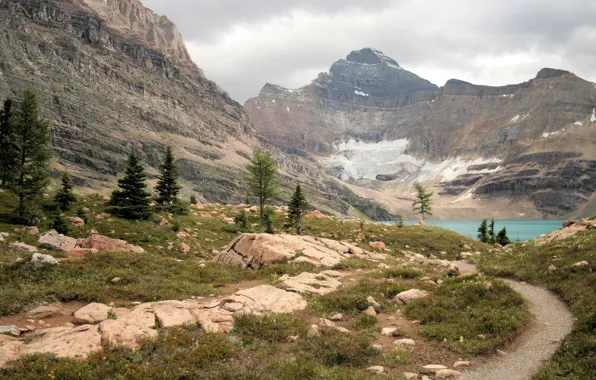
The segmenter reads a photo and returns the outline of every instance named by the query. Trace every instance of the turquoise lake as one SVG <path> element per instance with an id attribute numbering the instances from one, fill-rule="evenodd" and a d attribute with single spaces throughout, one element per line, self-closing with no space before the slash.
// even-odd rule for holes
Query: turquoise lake
<path id="1" fill-rule="evenodd" d="M 551 232 L 562 228 L 562 223 L 566 220 L 496 220 L 495 223 L 497 232 L 506 226 L 509 238 L 513 241 L 525 241 L 534 239 Z M 450 230 L 465 235 L 477 238 L 477 231 L 482 221 L 480 220 L 457 220 L 453 221 L 443 220 L 429 220 L 426 224 Z M 416 224 L 418 221 L 405 221 L 404 224 Z"/>

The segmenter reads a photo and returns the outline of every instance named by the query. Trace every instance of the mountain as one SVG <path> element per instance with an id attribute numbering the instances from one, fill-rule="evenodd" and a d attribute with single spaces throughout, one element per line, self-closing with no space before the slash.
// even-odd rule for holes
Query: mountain
<path id="1" fill-rule="evenodd" d="M 175 25 L 166 17 L 154 13 L 137 0 L 0 0 L 0 97 L 18 99 L 23 88 L 30 84 L 38 94 L 44 117 L 51 121 L 56 171 L 68 169 L 77 185 L 108 192 L 115 184 L 115 177 L 123 171 L 126 157 L 133 147 L 139 150 L 153 183 L 167 144 L 173 146 L 185 190 L 184 197 L 196 192 L 202 200 L 225 203 L 239 203 L 245 199 L 244 168 L 254 146 L 272 146 L 257 135 L 242 106 L 233 100 L 193 62 Z M 387 218 L 387 212 L 373 203 L 359 198 L 350 191 L 332 181 L 327 186 L 325 172 L 315 161 L 278 153 L 284 191 L 278 201 L 284 201 L 297 180 L 312 185 L 307 188 L 313 206 L 337 214 L 357 214 L 350 202 L 363 206 L 359 210 L 377 218 Z"/>
<path id="2" fill-rule="evenodd" d="M 322 73 L 309 85 L 293 90 L 270 84 L 265 85 L 260 94 L 246 102 L 245 109 L 257 131 L 286 152 L 305 157 L 315 157 L 331 175 L 346 183 L 358 194 L 379 200 L 393 211 L 410 217 L 412 182 L 419 180 L 433 187 L 437 193 L 435 217 L 444 218 L 475 218 L 479 217 L 516 218 L 563 217 L 596 211 L 596 85 L 564 70 L 542 69 L 535 78 L 525 83 L 496 87 L 474 85 L 460 80 L 451 80 L 440 88 L 408 71 L 378 50 L 367 48 L 349 54 L 346 59 L 334 63 L 328 73 Z"/>

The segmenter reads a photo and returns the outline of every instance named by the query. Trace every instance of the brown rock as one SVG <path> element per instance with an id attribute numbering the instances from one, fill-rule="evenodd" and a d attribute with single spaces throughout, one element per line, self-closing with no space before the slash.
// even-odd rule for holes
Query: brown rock
<path id="1" fill-rule="evenodd" d="M 155 328 L 155 315 L 152 311 L 150 305 L 139 305 L 127 314 L 115 320 L 108 319 L 100 323 L 99 328 L 103 342 L 107 342 L 115 344 L 122 344 L 130 348 L 138 347 L 138 341 L 140 337 L 156 338 L 158 334 Z"/>
<path id="2" fill-rule="evenodd" d="M 369 316 L 375 316 L 378 314 L 373 306 L 369 306 L 366 310 L 363 311 L 363 314 Z"/>
<path id="3" fill-rule="evenodd" d="M 290 313 L 295 311 L 304 310 L 307 306 L 307 302 L 298 294 L 279 289 L 269 285 L 262 285 L 253 288 L 239 291 L 230 297 L 226 299 L 227 301 L 243 303 L 247 309 L 253 312 L 264 312 L 266 311 L 276 313 Z"/>
<path id="4" fill-rule="evenodd" d="M 21 356 L 20 351 L 24 344 L 25 343 L 15 338 L 0 334 L 0 368 L 4 366 L 7 362 L 18 359 Z"/>
<path id="5" fill-rule="evenodd" d="M 42 319 L 52 317 L 61 316 L 65 314 L 59 307 L 53 306 L 40 306 L 36 308 L 27 312 L 26 314 L 28 318 L 35 319 Z"/>
<path id="6" fill-rule="evenodd" d="M 74 319 L 75 323 L 84 324 L 92 324 L 105 321 L 109 318 L 109 314 L 112 310 L 112 308 L 106 305 L 99 303 L 92 303 L 78 310 L 74 314 Z"/>
<path id="7" fill-rule="evenodd" d="M 428 292 L 427 292 L 423 290 L 415 289 L 411 289 L 400 293 L 395 297 L 395 301 L 406 304 L 416 299 L 423 298 L 428 296 Z"/>
<path id="8" fill-rule="evenodd" d="M 69 253 L 74 250 L 77 244 L 77 239 L 76 239 L 60 234 L 54 230 L 51 230 L 40 237 L 38 241 L 37 246 L 41 248 L 61 252 Z"/>
<path id="9" fill-rule="evenodd" d="M 31 226 L 33 227 L 25 227 L 25 232 L 29 235 L 37 235 L 40 233 L 39 228 L 40 227 L 35 226 Z"/>
<path id="10" fill-rule="evenodd" d="M 568 228 L 574 226 L 578 224 L 576 220 L 569 220 L 565 222 L 564 221 L 563 226 L 562 224 L 563 228 Z"/>
<path id="11" fill-rule="evenodd" d="M 372 248 L 382 252 L 387 251 L 385 243 L 380 241 L 376 241 L 374 242 L 370 242 L 369 244 Z"/>
<path id="12" fill-rule="evenodd" d="M 558 268 L 554 265 L 550 265 L 548 268 L 549 271 L 556 271 L 557 269 Z"/>
<path id="13" fill-rule="evenodd" d="M 60 327 L 43 330 L 44 335 L 38 339 L 35 339 L 27 345 L 22 346 L 20 353 L 22 355 L 38 353 L 51 353 L 59 357 L 79 359 L 83 359 L 92 353 L 98 351 L 102 348 L 101 341 L 101 336 L 96 326 L 86 325 L 75 328 L 67 327 Z"/>
<path id="14" fill-rule="evenodd" d="M 91 254 L 95 254 L 99 252 L 97 249 L 79 248 L 74 248 L 69 254 L 70 257 L 83 257 L 86 255 Z"/>
<path id="15" fill-rule="evenodd" d="M 444 379 L 458 377 L 462 375 L 463 374 L 459 372 L 454 370 L 448 369 L 442 369 L 435 372 L 435 379 Z"/>
<path id="16" fill-rule="evenodd" d="M 154 312 L 159 325 L 161 328 L 165 328 L 182 325 L 188 323 L 193 323 L 197 322 L 190 310 L 198 306 L 187 301 L 164 301 L 156 304 L 154 308 Z"/>
<path id="17" fill-rule="evenodd" d="M 72 225 L 78 228 L 82 228 L 85 226 L 85 222 L 82 218 L 78 217 L 68 217 L 67 219 L 69 220 Z"/>
<path id="18" fill-rule="evenodd" d="M 306 272 L 297 276 L 291 277 L 289 275 L 285 275 L 279 279 L 286 289 L 293 292 L 302 293 L 320 294 L 323 295 L 330 293 L 338 289 L 342 284 L 335 278 L 324 273 L 315 274 Z"/>
<path id="19" fill-rule="evenodd" d="M 188 244 L 184 243 L 183 242 L 180 246 L 180 252 L 184 253 L 186 254 L 190 252 L 191 248 Z"/>
<path id="20" fill-rule="evenodd" d="M 306 215 L 306 218 L 311 219 L 327 219 L 327 215 L 326 217 L 322 212 L 318 210 L 314 210 Z"/>
<path id="21" fill-rule="evenodd" d="M 37 248 L 21 242 L 17 242 L 10 244 L 9 247 L 12 251 L 19 252 L 36 252 Z"/>
<path id="22" fill-rule="evenodd" d="M 123 240 L 114 239 L 103 236 L 97 234 L 93 234 L 88 238 L 84 240 L 80 243 L 80 248 L 95 249 L 100 252 L 111 252 L 134 253 L 143 253 L 145 252 L 143 248 L 130 244 Z"/>

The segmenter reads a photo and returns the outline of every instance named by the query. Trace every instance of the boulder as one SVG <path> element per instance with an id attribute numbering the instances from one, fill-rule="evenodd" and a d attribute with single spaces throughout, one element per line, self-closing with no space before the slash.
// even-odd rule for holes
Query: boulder
<path id="1" fill-rule="evenodd" d="M 376 256 L 364 251 L 360 253 L 358 248 L 346 243 L 327 239 L 319 239 L 308 236 L 299 236 L 283 234 L 278 235 L 262 234 L 242 234 L 235 239 L 213 259 L 215 263 L 253 269 L 260 269 L 264 266 L 290 261 L 299 262 L 308 262 L 318 266 L 332 267 L 349 257 L 353 257 L 382 259 L 384 255 Z"/>
<path id="2" fill-rule="evenodd" d="M 0 232 L 0 242 L 4 242 L 6 237 L 10 236 L 9 235 L 9 233 L 4 232 Z"/>
<path id="3" fill-rule="evenodd" d="M 427 225 L 425 221 L 423 220 L 422 220 L 418 222 L 417 225 L 417 226 L 424 227 Z"/>
<path id="4" fill-rule="evenodd" d="M 392 337 L 394 336 L 398 336 L 400 332 L 398 328 L 392 327 L 388 327 L 390 328 L 383 328 L 381 332 L 381 335 L 384 336 L 388 336 Z"/>
<path id="5" fill-rule="evenodd" d="M 386 369 L 382 366 L 375 366 L 367 368 L 367 372 L 368 372 L 374 375 L 379 375 L 384 374 L 385 370 Z"/>
<path id="6" fill-rule="evenodd" d="M 307 338 L 312 338 L 320 336 L 320 333 L 317 325 L 311 325 L 307 333 Z"/>
<path id="7" fill-rule="evenodd" d="M 72 238 L 61 234 L 54 230 L 50 230 L 39 238 L 37 245 L 40 248 L 46 249 L 54 251 L 70 253 L 77 245 L 77 239 Z"/>
<path id="8" fill-rule="evenodd" d="M 448 369 L 441 369 L 435 372 L 435 379 L 444 379 L 458 377 L 462 375 L 463 374 L 459 372 L 454 370 Z"/>
<path id="9" fill-rule="evenodd" d="M 12 325 L 10 326 L 0 326 L 0 335 L 3 334 L 8 334 L 17 337 L 20 335 L 20 329 L 16 326 Z"/>
<path id="10" fill-rule="evenodd" d="M 108 319 L 109 315 L 112 311 L 112 308 L 106 305 L 99 303 L 92 303 L 78 310 L 74 314 L 74 319 L 75 323 L 86 324 L 92 324 L 102 322 Z"/>
<path id="11" fill-rule="evenodd" d="M 564 222 L 562 226 L 564 228 L 568 228 L 579 224 L 577 222 L 576 220 L 568 220 Z"/>
<path id="12" fill-rule="evenodd" d="M 401 375 L 407 380 L 414 380 L 418 379 L 418 375 L 417 373 L 413 373 L 405 372 Z"/>
<path id="13" fill-rule="evenodd" d="M 324 295 L 332 292 L 338 289 L 342 284 L 335 278 L 323 272 L 318 274 L 304 272 L 297 276 L 291 277 L 287 274 L 280 278 L 280 279 L 286 290 L 299 293 L 307 293 Z"/>
<path id="14" fill-rule="evenodd" d="M 59 307 L 55 306 L 40 306 L 36 308 L 27 312 L 26 316 L 31 319 L 36 320 L 64 315 L 64 312 Z"/>
<path id="15" fill-rule="evenodd" d="M 385 243 L 380 241 L 376 241 L 374 242 L 370 242 L 369 244 L 372 248 L 377 250 L 383 252 L 387 250 Z"/>
<path id="16" fill-rule="evenodd" d="M 586 261 L 583 261 L 573 264 L 574 267 L 584 267 L 589 265 L 590 264 Z"/>
<path id="17" fill-rule="evenodd" d="M 190 252 L 191 248 L 188 244 L 184 243 L 182 243 L 179 248 L 181 253 L 185 253 L 186 254 Z"/>
<path id="18" fill-rule="evenodd" d="M 382 306 L 371 296 L 368 296 L 367 299 L 368 304 L 376 309 L 378 309 Z"/>
<path id="19" fill-rule="evenodd" d="M 268 285 L 263 285 L 252 288 L 239 291 L 225 300 L 229 302 L 235 302 L 244 304 L 247 312 L 257 312 L 290 313 L 297 311 L 304 310 L 308 305 L 306 301 L 298 294 L 290 292 Z"/>
<path id="20" fill-rule="evenodd" d="M 403 346 L 415 346 L 416 344 L 414 340 L 410 339 L 401 339 L 394 341 L 395 346 L 396 345 Z"/>
<path id="21" fill-rule="evenodd" d="M 363 311 L 363 314 L 369 316 L 375 316 L 378 314 L 373 306 L 369 306 L 366 310 Z"/>
<path id="22" fill-rule="evenodd" d="M 38 270 L 49 266 L 59 265 L 57 261 L 53 256 L 44 254 L 36 253 L 34 253 L 31 258 L 30 265 L 34 270 Z"/>
<path id="23" fill-rule="evenodd" d="M 411 289 L 400 293 L 395 297 L 395 301 L 400 303 L 407 304 L 416 299 L 423 298 L 428 296 L 428 292 L 427 292 L 423 290 L 415 289 Z"/>
<path id="24" fill-rule="evenodd" d="M 109 238 L 98 234 L 94 234 L 89 237 L 80 243 L 80 248 L 95 249 L 99 252 L 111 252 L 134 253 L 143 253 L 145 252 L 143 248 L 130 244 L 123 240 Z"/>
<path id="25" fill-rule="evenodd" d="M 442 370 L 449 369 L 445 366 L 441 365 L 430 364 L 432 365 L 426 365 L 421 368 L 419 372 L 425 374 L 435 374 L 437 371 Z"/>
<path id="26" fill-rule="evenodd" d="M 25 227 L 25 232 L 29 235 L 38 235 L 40 232 L 39 227 L 35 226 L 30 226 L 32 227 Z"/>
<path id="27" fill-rule="evenodd" d="M 78 217 L 69 217 L 67 218 L 72 225 L 77 228 L 82 228 L 85 226 L 85 222 L 82 218 Z"/>
<path id="28" fill-rule="evenodd" d="M 78 359 L 83 359 L 92 353 L 98 351 L 102 348 L 101 341 L 101 336 L 98 330 L 97 326 L 85 325 L 76 328 L 66 327 L 60 327 L 47 329 L 43 330 L 43 335 L 39 339 L 35 339 L 21 348 L 20 355 L 26 355 L 40 353 L 50 353 L 58 357 Z"/>
<path id="29" fill-rule="evenodd" d="M 454 363 L 453 367 L 456 368 L 465 367 L 469 367 L 471 366 L 471 362 L 469 361 L 458 361 Z"/>
<path id="30" fill-rule="evenodd" d="M 24 342 L 15 338 L 6 335 L 0 334 L 0 368 L 4 366 L 7 362 L 18 359 L 20 356 L 20 349 L 24 346 Z"/>
<path id="31" fill-rule="evenodd" d="M 340 313 L 333 315 L 330 319 L 330 320 L 335 322 L 342 321 L 345 319 L 344 315 Z"/>
<path id="32" fill-rule="evenodd" d="M 138 342 L 141 337 L 153 339 L 157 338 L 158 334 L 155 328 L 155 316 L 150 305 L 143 304 L 138 306 L 127 314 L 115 320 L 108 319 L 99 324 L 99 329 L 102 341 L 107 343 L 120 344 L 130 348 L 134 348 L 138 347 Z"/>
<path id="33" fill-rule="evenodd" d="M 551 264 L 548 268 L 549 271 L 556 271 L 557 269 L 557 267 L 556 266 Z"/>
<path id="34" fill-rule="evenodd" d="M 166 328 L 183 325 L 189 323 L 196 323 L 196 318 L 190 311 L 196 307 L 196 305 L 189 305 L 183 301 L 165 301 L 157 304 L 154 308 L 155 316 L 160 328 Z"/>
<path id="35" fill-rule="evenodd" d="M 10 243 L 9 247 L 12 251 L 19 252 L 36 252 L 37 248 L 21 242 Z"/>

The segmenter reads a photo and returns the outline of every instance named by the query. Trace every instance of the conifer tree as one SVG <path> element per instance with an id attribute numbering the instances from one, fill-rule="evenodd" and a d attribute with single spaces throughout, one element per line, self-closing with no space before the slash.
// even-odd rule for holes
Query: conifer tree
<path id="1" fill-rule="evenodd" d="M 59 207 L 61 211 L 66 211 L 70 210 L 72 204 L 76 202 L 76 197 L 73 192 L 73 185 L 72 180 L 70 176 L 67 171 L 64 171 L 61 178 L 61 188 L 57 193 L 55 197 L 55 201 Z"/>
<path id="2" fill-rule="evenodd" d="M 166 154 L 163 163 L 160 168 L 160 174 L 156 188 L 158 195 L 157 203 L 164 205 L 177 203 L 178 199 L 177 198 L 181 188 L 178 183 L 178 173 L 172 149 L 169 145 L 166 150 Z"/>
<path id="3" fill-rule="evenodd" d="M 9 98 L 5 100 L 2 110 L 0 110 L 0 187 L 7 187 L 9 179 L 15 167 L 17 155 L 16 156 L 14 141 L 15 137 L 12 122 L 13 111 L 12 108 L 12 99 Z"/>
<path id="4" fill-rule="evenodd" d="M 7 188 L 18 197 L 19 203 L 16 211 L 19 218 L 24 222 L 32 222 L 41 203 L 42 196 L 50 180 L 50 160 L 52 156 L 51 147 L 50 125 L 47 121 L 42 119 L 39 113 L 39 107 L 36 93 L 29 87 L 23 90 L 21 101 L 11 119 L 13 141 L 14 145 L 15 165 L 10 171 L 10 177 Z"/>
<path id="5" fill-rule="evenodd" d="M 484 243 L 488 243 L 490 238 L 489 239 L 488 224 L 488 220 L 484 219 L 481 224 L 478 230 L 478 238 L 480 242 Z"/>
<path id="6" fill-rule="evenodd" d="M 415 213 L 421 215 L 423 221 L 426 215 L 432 216 L 432 206 L 431 199 L 435 192 L 427 192 L 423 185 L 419 182 L 416 182 L 414 185 L 416 192 L 416 200 L 413 204 L 413 209 Z"/>
<path id="7" fill-rule="evenodd" d="M 274 209 L 269 206 L 265 208 L 264 215 L 265 232 L 268 234 L 274 234 L 275 231 L 273 223 L 273 217 L 275 213 Z"/>
<path id="8" fill-rule="evenodd" d="M 493 244 L 493 246 L 496 242 L 497 237 L 495 227 L 495 221 L 493 217 L 491 220 L 491 222 L 489 227 L 488 236 L 489 240 L 488 241 L 489 244 Z"/>
<path id="9" fill-rule="evenodd" d="M 253 152 L 253 157 L 247 167 L 249 173 L 248 182 L 249 193 L 257 198 L 259 202 L 261 220 L 264 221 L 264 214 L 265 204 L 277 193 L 279 185 L 277 179 L 277 167 L 272 152 L 263 150 L 260 148 L 255 148 Z"/>
<path id="10" fill-rule="evenodd" d="M 497 243 L 501 245 L 502 246 L 506 246 L 512 243 L 507 235 L 507 231 L 505 226 L 498 234 L 496 239 Z"/>
<path id="11" fill-rule="evenodd" d="M 287 215 L 290 225 L 296 228 L 297 235 L 302 235 L 302 219 L 307 207 L 307 203 L 302 191 L 300 184 L 298 184 L 288 206 L 288 215 Z"/>
<path id="12" fill-rule="evenodd" d="M 110 202 L 111 207 L 110 211 L 119 216 L 129 219 L 147 219 L 151 216 L 150 203 L 150 193 L 146 191 L 147 187 L 146 180 L 146 174 L 136 154 L 133 149 L 128 158 L 128 165 L 124 177 L 118 181 L 119 190 L 115 190 L 112 194 Z"/>

